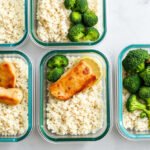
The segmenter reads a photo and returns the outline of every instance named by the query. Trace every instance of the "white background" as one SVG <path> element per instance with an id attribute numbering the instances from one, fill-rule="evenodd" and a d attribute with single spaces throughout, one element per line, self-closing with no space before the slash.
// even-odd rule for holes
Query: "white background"
<path id="1" fill-rule="evenodd" d="M 109 57 L 111 65 L 113 66 L 113 70 L 112 74 L 115 79 L 116 67 L 117 67 L 115 63 L 117 59 L 119 53 L 122 49 L 131 44 L 146 44 L 150 43 L 150 0 L 107 0 L 107 33 L 104 39 L 101 43 L 96 46 L 89 48 L 93 49 L 97 49 L 101 51 Z M 41 149 L 46 150 L 92 150 L 96 150 L 100 149 L 105 150 L 129 150 L 133 149 L 140 150 L 140 149 L 145 150 L 150 149 L 150 141 L 144 141 L 140 142 L 140 141 L 135 142 L 124 139 L 118 132 L 116 128 L 114 119 L 112 120 L 113 127 L 111 131 L 101 141 L 90 143 L 86 143 L 80 144 L 82 143 L 70 144 L 52 144 L 47 142 L 42 139 L 35 127 L 29 136 L 24 140 L 18 143 L 0 143 L 0 150 L 41 150 Z M 34 69 L 36 73 L 36 94 L 35 101 L 38 102 L 39 100 L 38 90 L 39 72 L 38 70 L 39 66 L 39 62 L 42 56 L 51 49 L 71 49 L 71 47 L 53 47 L 45 50 L 45 49 L 40 48 L 33 43 L 29 38 L 26 43 L 22 47 L 18 48 L 27 54 L 28 54 L 31 59 L 33 63 Z M 116 90 L 114 87 L 115 83 L 113 79 L 113 94 L 116 95 Z M 114 104 L 115 99 L 114 97 L 110 97 Z M 73 49 L 77 49 L 75 46 Z"/>

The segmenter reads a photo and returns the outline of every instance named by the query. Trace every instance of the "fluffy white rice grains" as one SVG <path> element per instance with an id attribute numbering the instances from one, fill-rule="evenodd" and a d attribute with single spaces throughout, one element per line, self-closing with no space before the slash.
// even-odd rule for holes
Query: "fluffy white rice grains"
<path id="1" fill-rule="evenodd" d="M 55 98 L 50 94 L 48 94 L 48 100 L 46 110 L 46 121 L 47 129 L 52 133 L 59 135 L 86 135 L 91 133 L 95 133 L 103 127 L 104 121 L 104 113 L 103 115 L 104 109 L 104 103 L 102 99 L 102 82 L 98 80 L 98 83 L 93 86 L 92 87 L 73 96 L 74 97 L 69 100 L 65 101 L 60 101 Z M 69 65 L 66 69 L 66 70 L 72 67 L 73 65 L 80 57 L 74 57 L 68 56 L 69 61 Z M 51 83 L 48 83 L 48 87 L 49 85 Z"/>
<path id="2" fill-rule="evenodd" d="M 0 103 L 0 135 L 5 136 L 12 136 L 21 135 L 27 131 L 28 127 L 28 83 L 28 67 L 26 63 L 22 59 L 18 58 L 9 58 L 3 57 L 5 58 L 0 58 L 0 62 L 7 61 L 5 62 L 10 62 L 13 64 L 14 64 L 16 71 L 16 88 L 20 88 L 23 92 L 23 98 L 20 104 L 16 105 L 17 106 L 12 106 Z"/>
<path id="3" fill-rule="evenodd" d="M 0 0 L 0 44 L 10 43 L 12 44 L 17 42 L 23 37 L 24 33 L 24 28 L 25 30 L 24 23 L 24 17 L 25 19 L 24 12 L 24 0 Z"/>

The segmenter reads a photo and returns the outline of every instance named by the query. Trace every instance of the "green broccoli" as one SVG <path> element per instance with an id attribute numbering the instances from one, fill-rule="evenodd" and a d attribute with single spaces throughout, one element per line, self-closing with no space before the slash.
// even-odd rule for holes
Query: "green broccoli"
<path id="1" fill-rule="evenodd" d="M 87 11 L 88 9 L 88 4 L 87 0 L 76 0 L 76 2 L 73 8 L 73 11 L 77 11 L 83 13 Z"/>
<path id="2" fill-rule="evenodd" d="M 83 36 L 83 41 L 96 41 L 99 37 L 100 35 L 97 29 L 93 27 L 91 27 L 87 29 L 84 37 Z"/>
<path id="3" fill-rule="evenodd" d="M 145 112 L 141 112 L 140 114 L 140 118 L 144 118 L 148 116 L 147 115 Z"/>
<path id="4" fill-rule="evenodd" d="M 141 103 L 142 102 L 139 102 L 136 96 L 137 95 L 131 95 L 128 99 L 126 105 L 127 110 L 130 112 L 134 112 L 136 110 L 140 110 L 146 112 L 144 110 L 146 109 L 146 105 Z"/>
<path id="5" fill-rule="evenodd" d="M 74 6 L 76 2 L 76 0 L 65 0 L 64 3 L 64 4 L 67 10 L 68 9 L 72 9 Z"/>
<path id="6" fill-rule="evenodd" d="M 128 72 L 138 72 L 136 73 L 143 71 L 145 68 L 145 64 L 146 60 L 150 59 L 149 58 L 149 55 L 147 50 L 139 49 L 135 49 L 137 50 L 133 50 L 129 52 L 123 61 L 123 65 L 124 69 Z"/>
<path id="7" fill-rule="evenodd" d="M 66 67 L 68 64 L 68 58 L 66 56 L 62 55 L 56 55 L 54 56 L 48 60 L 47 65 L 48 67 L 52 69 L 52 68 L 59 67 Z"/>
<path id="8" fill-rule="evenodd" d="M 144 83 L 146 86 L 150 86 L 150 66 L 148 66 L 144 71 L 140 73 L 140 77 L 143 79 Z"/>
<path id="9" fill-rule="evenodd" d="M 136 74 L 137 75 L 131 75 L 124 78 L 123 83 L 124 88 L 128 90 L 130 93 L 135 94 L 139 89 L 141 85 L 141 81 L 140 77 Z"/>
<path id="10" fill-rule="evenodd" d="M 56 67 L 56 68 L 48 70 L 47 75 L 47 79 L 52 82 L 54 82 L 58 80 L 64 72 L 64 68 L 62 67 Z"/>
<path id="11" fill-rule="evenodd" d="M 85 25 L 85 26 L 90 27 L 91 27 L 97 24 L 98 20 L 98 18 L 96 14 L 92 11 L 89 10 L 87 11 L 83 14 L 83 21 Z"/>
<path id="12" fill-rule="evenodd" d="M 72 23 L 77 24 L 82 22 L 82 15 L 78 12 L 72 12 L 70 15 L 70 19 Z"/>
<path id="13" fill-rule="evenodd" d="M 149 122 L 149 129 L 150 127 L 150 110 L 148 110 L 146 109 L 146 105 L 141 103 L 140 100 L 139 102 L 136 96 L 137 95 L 131 95 L 128 99 L 126 105 L 127 110 L 130 112 L 134 112 L 136 110 L 141 110 L 142 112 L 140 115 L 141 118 L 146 117 L 148 118 Z"/>
<path id="14" fill-rule="evenodd" d="M 82 24 L 78 24 L 73 26 L 69 29 L 68 37 L 71 41 L 76 42 L 82 41 L 81 40 L 85 35 L 85 28 Z"/>
<path id="15" fill-rule="evenodd" d="M 141 87 L 139 91 L 139 97 L 144 100 L 145 100 L 147 104 L 147 108 L 150 109 L 150 87 Z"/>

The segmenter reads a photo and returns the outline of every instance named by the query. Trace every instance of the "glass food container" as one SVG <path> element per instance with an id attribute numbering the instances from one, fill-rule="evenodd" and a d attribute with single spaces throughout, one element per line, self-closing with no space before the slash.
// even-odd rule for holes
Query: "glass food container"
<path id="1" fill-rule="evenodd" d="M 23 43 L 27 37 L 28 31 L 28 0 L 24 0 L 24 33 L 21 39 L 15 43 L 7 43 L 1 44 L 0 42 L 0 47 L 15 47 L 20 45 L 23 44 Z"/>
<path id="2" fill-rule="evenodd" d="M 96 141 L 102 139 L 108 132 L 110 128 L 110 88 L 109 79 L 110 81 L 109 63 L 106 57 L 101 52 L 94 50 L 56 50 L 46 54 L 42 59 L 40 65 L 40 108 L 39 115 L 38 120 L 39 118 L 39 124 L 38 128 L 41 135 L 46 141 L 57 142 L 71 142 L 91 141 Z M 66 135 L 60 136 L 62 135 L 57 135 L 53 133 L 47 129 L 46 120 L 46 106 L 48 99 L 47 83 L 46 74 L 47 65 L 47 61 L 53 56 L 58 54 L 62 54 L 68 56 L 76 56 L 74 57 L 83 56 L 89 56 L 95 58 L 100 62 L 102 66 L 102 70 L 104 71 L 104 77 L 102 80 L 102 88 L 103 86 L 102 95 L 102 99 L 104 103 L 104 111 L 103 113 L 104 115 L 102 128 L 100 129 L 95 133 L 81 136 L 74 135 Z"/>
<path id="3" fill-rule="evenodd" d="M 106 3 L 105 0 L 100 0 L 98 1 L 100 6 L 98 10 L 100 11 L 98 16 L 99 20 L 99 22 L 97 26 L 100 29 L 98 29 L 100 33 L 100 36 L 98 40 L 94 42 L 69 42 L 71 41 L 67 42 L 44 42 L 38 38 L 40 37 L 37 36 L 37 18 L 36 20 L 37 14 L 36 15 L 37 11 L 37 6 L 38 0 L 31 0 L 30 7 L 31 5 L 30 16 L 31 16 L 30 21 L 31 25 L 30 23 L 30 33 L 33 40 L 34 41 L 39 45 L 43 47 L 54 46 L 75 46 L 90 45 L 94 45 L 102 41 L 106 33 L 106 5 L 105 7 Z"/>
<path id="4" fill-rule="evenodd" d="M 3 135 L 0 135 L 0 142 L 17 142 L 22 140 L 26 138 L 29 134 L 32 128 L 33 116 L 33 110 L 32 101 L 33 97 L 32 90 L 33 92 L 32 87 L 33 89 L 32 84 L 32 80 L 33 82 L 32 77 L 33 79 L 32 74 L 32 64 L 30 60 L 27 55 L 26 55 L 23 53 L 19 51 L 14 51 L 14 50 L 12 51 L 0 51 L 0 58 L 11 58 L 15 60 L 17 59 L 22 60 L 26 63 L 28 67 L 27 70 L 28 78 L 27 83 L 28 93 L 27 97 L 28 97 L 27 111 L 28 115 L 28 121 L 27 119 L 28 126 L 25 132 L 20 135 L 11 135 L 13 136 L 5 135 L 7 136 Z M 27 109 L 25 108 L 24 107 L 24 106 L 20 107 L 19 106 L 19 110 L 20 108 Z M 18 106 L 17 108 L 14 109 L 18 109 Z M 22 84 L 24 83 L 19 83 Z M 14 113 L 13 111 L 12 113 Z"/>
<path id="5" fill-rule="evenodd" d="M 130 50 L 139 49 L 144 49 L 149 51 L 150 53 L 150 45 L 144 45 L 140 44 L 138 45 L 131 45 L 125 48 L 120 54 L 118 60 L 118 67 L 117 76 L 118 74 L 117 79 L 117 100 L 118 98 L 117 103 L 117 117 L 116 122 L 117 120 L 116 124 L 117 123 L 118 130 L 122 136 L 126 138 L 126 139 L 135 140 L 143 140 L 150 139 L 150 131 L 135 131 L 134 129 L 134 131 L 130 129 L 126 129 L 123 122 L 123 91 L 122 93 L 123 89 L 123 87 L 122 80 L 123 82 L 122 71 L 123 73 L 122 61 Z"/>

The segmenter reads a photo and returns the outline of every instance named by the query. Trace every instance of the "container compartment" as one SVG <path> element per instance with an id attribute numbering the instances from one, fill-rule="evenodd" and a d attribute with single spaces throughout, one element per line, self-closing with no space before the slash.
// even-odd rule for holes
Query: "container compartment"
<path id="1" fill-rule="evenodd" d="M 12 32 L 13 32 L 14 35 L 15 35 L 14 39 L 18 36 L 18 32 L 22 32 L 22 30 L 20 29 L 22 25 L 20 25 L 19 19 L 15 22 L 10 23 L 13 16 L 11 15 L 15 15 L 14 19 L 13 17 L 14 20 L 16 16 L 17 15 L 21 15 L 21 13 L 17 14 L 19 12 L 15 12 L 15 11 L 11 9 L 14 9 L 18 10 L 18 7 L 22 7 L 22 6 L 19 5 L 22 5 L 22 2 L 20 1 L 17 2 L 17 0 L 14 2 L 15 3 L 11 8 L 11 5 L 5 5 L 4 9 L 8 9 L 9 10 L 8 11 L 4 13 L 8 13 L 7 20 L 6 22 L 5 20 L 5 24 L 4 28 L 2 22 L 0 23 L 2 24 L 0 28 L 5 34 L 5 32 L 7 33 L 7 37 L 10 37 L 6 39 L 9 41 L 11 41 L 12 37 L 13 36 L 8 34 L 12 34 Z M 25 40 L 27 36 L 28 32 L 28 0 L 23 0 L 23 6 L 24 7 L 23 10 L 23 14 L 24 18 L 23 23 L 24 28 L 22 37 L 20 37 L 20 39 L 18 41 L 14 42 L 3 42 L 5 38 L 6 35 L 1 34 L 0 41 L 0 47 L 13 47 L 21 45 Z M 3 30 L 5 29 L 2 29 L 7 27 L 9 29 L 6 31 Z M 14 24 L 12 25 L 16 27 L 12 27 L 10 24 Z M 1 17 L 3 17 L 3 14 L 1 14 Z M 17 16 L 18 18 L 21 16 Z M 12 28 L 14 28 L 13 31 Z M 9 11 L 10 8 L 11 10 Z M 13 3 L 13 1 L 11 2 Z M 6 1 L 5 3 L 7 3 Z M 10 31 L 11 33 L 9 33 Z M 8 8 L 5 8 L 6 7 Z M 9 25 L 6 25 L 7 24 Z M 19 29 L 16 29 L 17 28 Z"/>
<path id="2" fill-rule="evenodd" d="M 105 6 L 106 8 L 105 3 L 106 3 L 105 0 L 99 0 L 98 2 L 99 6 L 98 11 L 99 11 L 97 15 L 98 15 L 99 21 L 97 25 L 96 24 L 96 29 L 97 27 L 100 33 L 100 36 L 98 40 L 93 42 L 94 41 L 86 42 L 78 42 L 62 41 L 60 39 L 60 42 L 44 42 L 38 37 L 37 32 L 37 27 L 38 25 L 37 20 L 36 16 L 37 17 L 38 0 L 31 0 L 31 14 L 30 12 L 31 18 L 31 25 L 30 32 L 33 39 L 37 44 L 43 47 L 44 45 L 44 47 L 51 46 L 69 46 L 76 45 L 74 46 L 89 45 L 93 45 L 99 43 L 104 38 L 106 31 L 106 13 Z M 44 37 L 45 32 L 46 31 L 42 31 L 43 35 Z M 66 30 L 66 26 L 65 29 L 61 29 L 64 30 Z M 93 5 L 91 2 L 90 5 Z M 43 5 L 39 6 L 42 7 L 43 7 Z M 51 26 L 55 26 L 57 25 L 53 25 Z M 52 33 L 51 36 L 53 36 Z M 42 28 L 41 30 L 43 30 Z M 57 34 L 56 36 L 58 36 Z M 57 0 L 56 1 L 57 3 Z M 57 18 L 56 19 L 57 21 Z"/>
<path id="3" fill-rule="evenodd" d="M 22 92 L 23 94 L 23 98 L 20 104 L 19 104 L 15 106 L 11 106 L 4 104 L 0 104 L 1 111 L 0 126 L 0 142 L 17 142 L 22 140 L 26 138 L 30 132 L 32 128 L 33 117 L 32 114 L 33 113 L 32 102 L 33 95 L 32 94 L 32 65 L 28 57 L 23 53 L 19 51 L 0 51 L 0 61 L 3 62 L 3 61 L 8 62 L 14 65 L 15 67 L 16 77 L 16 81 L 15 88 L 19 88 Z M 7 115 L 2 112 L 6 112 L 8 113 Z M 8 126 L 11 125 L 8 128 L 7 125 L 8 122 Z M 2 114 L 4 115 L 6 116 L 2 116 Z M 4 130 L 3 126 L 5 126 Z M 23 68 L 20 67 L 22 66 Z M 13 127 L 12 125 L 13 122 Z"/>
<path id="4" fill-rule="evenodd" d="M 123 83 L 122 85 L 123 77 L 122 75 L 123 71 L 122 60 L 123 60 L 130 50 L 140 49 L 144 49 L 149 51 L 150 53 L 150 45 L 142 45 L 138 44 L 136 45 L 131 45 L 125 48 L 120 54 L 118 58 L 118 63 L 117 80 L 117 96 L 118 100 L 117 101 L 117 105 L 118 109 L 117 110 L 117 126 L 119 131 L 122 136 L 128 139 L 133 140 L 142 140 L 149 139 L 150 137 L 150 132 L 149 130 L 141 131 L 132 130 L 128 128 L 127 130 L 125 127 L 123 121 Z M 141 122 L 141 126 L 143 126 L 142 124 Z M 130 123 L 129 121 L 128 123 Z M 145 123 L 144 124 L 145 126 Z M 137 125 L 138 127 L 138 124 Z"/>
<path id="5" fill-rule="evenodd" d="M 41 61 L 40 68 L 40 105 L 39 124 L 39 131 L 43 138 L 48 141 L 58 142 L 81 141 L 96 141 L 101 139 L 106 135 L 109 130 L 110 126 L 110 100 L 109 96 L 110 92 L 109 81 L 109 64 L 107 58 L 101 53 L 97 51 L 93 50 L 62 50 L 60 51 L 55 51 L 47 53 L 42 59 Z M 85 135 L 60 135 L 53 133 L 49 130 L 48 131 L 46 120 L 47 120 L 46 111 L 46 107 L 48 102 L 48 98 L 47 81 L 46 77 L 47 71 L 46 73 L 47 67 L 47 61 L 52 57 L 56 55 L 60 55 L 61 54 L 67 56 L 79 57 L 84 56 L 89 56 L 95 58 L 101 63 L 103 72 L 104 72 L 104 76 L 102 80 L 102 86 L 103 88 L 101 92 L 102 96 L 101 98 L 103 102 L 103 108 L 104 106 L 103 113 L 103 123 L 102 128 L 95 133 L 92 134 L 92 133 Z"/>

